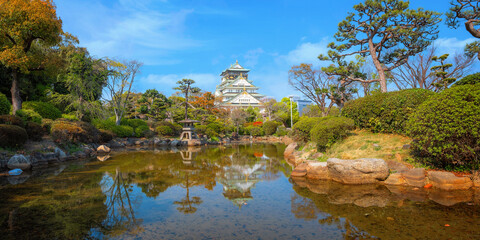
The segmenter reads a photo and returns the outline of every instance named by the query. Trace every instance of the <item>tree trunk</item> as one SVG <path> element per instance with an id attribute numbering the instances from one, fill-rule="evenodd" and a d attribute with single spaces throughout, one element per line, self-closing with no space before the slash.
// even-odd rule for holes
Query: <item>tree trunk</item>
<path id="1" fill-rule="evenodd" d="M 378 59 L 377 54 L 373 45 L 373 40 L 371 39 L 369 39 L 369 46 L 370 54 L 371 56 L 376 69 L 379 75 L 379 80 L 382 93 L 383 92 L 387 92 L 387 86 L 385 73 L 383 67 Z"/>
<path id="2" fill-rule="evenodd" d="M 116 121 L 116 125 L 119 126 L 121 122 L 121 118 L 122 118 L 120 114 L 115 110 L 114 112 L 115 112 Z"/>
<path id="3" fill-rule="evenodd" d="M 18 69 L 14 69 L 12 72 L 12 85 L 11 89 L 12 99 L 12 109 L 13 115 L 16 115 L 16 111 L 22 109 L 22 100 L 20 95 L 19 82 L 19 73 Z"/>
<path id="4" fill-rule="evenodd" d="M 185 104 L 185 120 L 189 119 L 188 118 L 188 87 L 187 90 L 185 97 L 186 95 Z"/>

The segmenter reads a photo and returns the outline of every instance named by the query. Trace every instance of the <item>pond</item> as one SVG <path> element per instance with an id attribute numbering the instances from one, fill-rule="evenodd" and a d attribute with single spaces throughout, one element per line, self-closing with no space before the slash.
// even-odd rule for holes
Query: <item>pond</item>
<path id="1" fill-rule="evenodd" d="M 103 161 L 95 159 L 71 162 L 44 169 L 40 169 L 14 177 L 1 177 L 0 182 L 0 239 L 480 239 L 480 209 L 477 201 L 461 199 L 465 192 L 436 196 L 421 189 L 388 188 L 380 185 L 348 186 L 327 182 L 310 182 L 304 179 L 294 179 L 288 178 L 292 169 L 283 158 L 284 144 L 255 144 L 181 149 L 141 149 L 116 153 Z"/>

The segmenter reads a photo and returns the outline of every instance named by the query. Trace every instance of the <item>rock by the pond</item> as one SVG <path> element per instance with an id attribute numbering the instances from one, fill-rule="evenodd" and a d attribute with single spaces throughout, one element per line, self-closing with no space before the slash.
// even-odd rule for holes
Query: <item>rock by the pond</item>
<path id="1" fill-rule="evenodd" d="M 291 143 L 287 146 L 287 147 L 284 152 L 284 158 L 287 159 L 292 159 L 293 155 L 293 154 L 298 147 L 298 144 L 295 142 Z"/>
<path id="2" fill-rule="evenodd" d="M 109 143 L 111 148 L 120 148 L 125 147 L 125 144 L 116 140 L 111 140 Z"/>
<path id="3" fill-rule="evenodd" d="M 307 173 L 307 168 L 306 170 L 307 165 L 308 164 L 304 163 L 299 165 L 292 171 L 291 176 L 294 177 L 302 177 L 306 175 Z"/>
<path id="4" fill-rule="evenodd" d="M 106 154 L 106 153 L 110 153 L 111 151 L 111 149 L 104 145 L 102 145 L 97 148 L 97 153 Z"/>
<path id="5" fill-rule="evenodd" d="M 170 146 L 179 146 L 181 142 L 177 140 L 174 140 L 170 142 Z"/>
<path id="6" fill-rule="evenodd" d="M 465 190 L 470 188 L 474 185 L 473 184 L 472 180 L 468 177 L 458 177 L 453 174 L 454 173 L 448 172 L 432 171 L 428 173 L 429 182 L 433 185 L 434 188 L 437 188 L 445 190 Z"/>
<path id="7" fill-rule="evenodd" d="M 306 177 L 310 179 L 321 180 L 329 180 L 330 178 L 327 165 L 327 162 L 309 161 L 306 162 L 306 167 L 307 173 Z"/>
<path id="8" fill-rule="evenodd" d="M 473 187 L 478 188 L 480 188 L 480 171 L 476 170 L 478 171 L 473 171 L 472 177 Z"/>
<path id="9" fill-rule="evenodd" d="M 62 160 L 67 158 L 67 156 L 65 152 L 59 148 L 57 146 L 54 151 L 58 158 Z"/>
<path id="10" fill-rule="evenodd" d="M 405 179 L 406 185 L 411 186 L 417 187 L 421 187 L 425 186 L 425 182 L 426 178 L 425 176 L 426 172 L 424 168 L 416 168 L 406 171 L 402 172 L 402 177 Z"/>
<path id="11" fill-rule="evenodd" d="M 7 163 L 7 167 L 10 169 L 14 169 L 18 168 L 22 170 L 30 169 L 31 167 L 31 163 L 30 159 L 20 154 L 16 154 L 10 158 Z"/>
<path id="12" fill-rule="evenodd" d="M 384 182 L 385 184 L 390 185 L 406 185 L 406 182 L 401 173 L 393 173 L 388 176 L 388 177 Z"/>
<path id="13" fill-rule="evenodd" d="M 346 184 L 361 184 L 376 183 L 384 180 L 388 177 L 389 171 L 388 167 L 385 161 L 381 159 L 366 158 L 351 160 L 345 160 L 334 158 L 327 159 L 327 163 L 329 174 L 332 180 Z"/>

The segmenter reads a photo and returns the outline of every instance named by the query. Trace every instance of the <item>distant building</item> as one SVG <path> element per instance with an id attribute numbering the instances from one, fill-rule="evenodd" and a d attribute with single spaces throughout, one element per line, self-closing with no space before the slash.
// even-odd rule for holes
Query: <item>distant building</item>
<path id="1" fill-rule="evenodd" d="M 293 99 L 293 101 L 297 103 L 297 111 L 299 112 L 299 116 L 302 116 L 304 112 L 304 108 L 313 103 L 309 100 Z"/>
<path id="2" fill-rule="evenodd" d="M 221 77 L 221 83 L 216 87 L 215 96 L 217 99 L 221 99 L 216 104 L 222 107 L 243 108 L 250 107 L 263 107 L 260 100 L 265 96 L 256 92 L 260 89 L 251 83 L 254 81 L 248 79 L 248 72 L 251 70 L 243 68 L 236 60 L 236 63 L 231 65 L 228 69 L 224 70 L 220 75 Z"/>

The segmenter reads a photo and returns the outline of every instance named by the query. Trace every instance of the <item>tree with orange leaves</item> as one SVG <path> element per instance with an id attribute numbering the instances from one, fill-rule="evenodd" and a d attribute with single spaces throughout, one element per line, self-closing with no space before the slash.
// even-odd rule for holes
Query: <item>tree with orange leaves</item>
<path id="1" fill-rule="evenodd" d="M 19 75 L 22 73 L 28 73 L 35 70 L 40 70 L 44 68 L 44 62 L 37 51 L 32 51 L 33 45 L 37 44 L 45 46 L 53 46 L 59 43 L 62 39 L 62 23 L 61 19 L 57 17 L 55 7 L 52 0 L 0 0 L 0 63 L 7 67 L 11 71 L 12 79 L 12 85 L 11 89 L 13 110 L 14 114 L 22 108 L 22 101 L 19 88 Z"/>
<path id="2" fill-rule="evenodd" d="M 206 110 L 207 110 L 208 113 L 213 114 L 217 113 L 219 109 L 215 108 L 215 96 L 210 92 L 204 92 L 202 95 L 193 97 L 193 101 L 189 102 L 195 107 L 198 108 L 202 108 Z"/>

